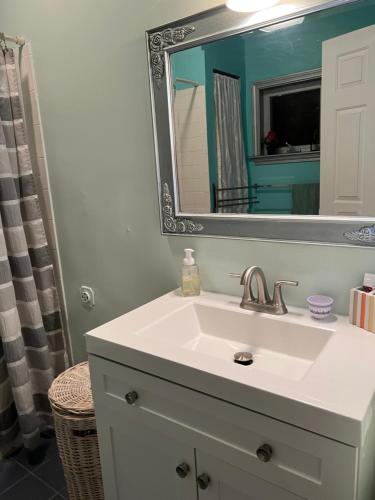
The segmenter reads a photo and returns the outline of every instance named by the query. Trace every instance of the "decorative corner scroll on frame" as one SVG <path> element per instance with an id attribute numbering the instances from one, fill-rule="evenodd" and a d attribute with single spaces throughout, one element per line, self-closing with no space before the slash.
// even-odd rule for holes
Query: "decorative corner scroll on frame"
<path id="1" fill-rule="evenodd" d="M 375 246 L 375 225 L 368 226 L 364 226 L 356 230 L 350 231 L 344 233 L 344 237 L 350 241 L 362 243 Z"/>
<path id="2" fill-rule="evenodd" d="M 196 223 L 191 220 L 181 217 L 176 217 L 174 212 L 172 195 L 171 197 L 170 193 L 169 188 L 167 183 L 164 183 L 162 193 L 162 216 L 163 228 L 165 232 L 173 234 L 184 234 L 188 233 L 190 234 L 202 231 L 204 227 L 202 224 Z"/>
<path id="3" fill-rule="evenodd" d="M 186 37 L 195 31 L 195 27 L 191 26 L 182 26 L 184 27 L 168 28 L 162 31 L 150 34 L 149 37 L 150 62 L 151 66 L 152 76 L 158 88 L 160 88 L 162 80 L 165 74 L 165 61 L 164 48 L 175 45 L 180 42 L 184 41 Z"/>

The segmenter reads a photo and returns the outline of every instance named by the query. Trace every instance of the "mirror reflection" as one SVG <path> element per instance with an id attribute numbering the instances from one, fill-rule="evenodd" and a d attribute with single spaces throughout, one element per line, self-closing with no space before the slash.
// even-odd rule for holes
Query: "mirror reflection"
<path id="1" fill-rule="evenodd" d="M 366 216 L 375 216 L 375 174 L 373 166 L 375 152 L 375 0 L 363 0 L 352 4 L 333 8 L 177 52 L 171 55 L 171 66 L 177 179 L 180 211 L 184 213 L 219 213 Z"/>

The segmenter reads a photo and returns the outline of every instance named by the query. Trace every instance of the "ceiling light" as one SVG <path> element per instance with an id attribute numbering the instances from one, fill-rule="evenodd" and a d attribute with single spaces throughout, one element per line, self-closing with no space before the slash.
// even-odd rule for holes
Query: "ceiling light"
<path id="1" fill-rule="evenodd" d="M 279 0 L 227 0 L 226 5 L 229 9 L 240 12 L 255 12 L 261 10 L 266 9 L 273 6 L 277 4 Z"/>

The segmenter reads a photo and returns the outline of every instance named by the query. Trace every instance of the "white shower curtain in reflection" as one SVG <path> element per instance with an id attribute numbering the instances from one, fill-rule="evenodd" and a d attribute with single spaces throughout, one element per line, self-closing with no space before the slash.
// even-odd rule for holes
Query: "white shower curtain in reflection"
<path id="1" fill-rule="evenodd" d="M 231 188 L 244 186 L 248 186 L 248 179 L 243 134 L 241 108 L 240 80 L 235 78 L 216 73 L 214 75 L 214 91 L 216 118 L 217 165 L 218 188 Z M 248 197 L 248 189 L 242 189 L 240 190 L 226 191 L 220 192 L 219 198 L 224 200 L 226 199 Z M 247 213 L 248 209 L 248 203 L 241 205 L 236 205 L 218 209 L 220 213 Z M 242 201 L 233 201 L 233 205 Z M 228 201 L 227 204 L 232 203 Z"/>

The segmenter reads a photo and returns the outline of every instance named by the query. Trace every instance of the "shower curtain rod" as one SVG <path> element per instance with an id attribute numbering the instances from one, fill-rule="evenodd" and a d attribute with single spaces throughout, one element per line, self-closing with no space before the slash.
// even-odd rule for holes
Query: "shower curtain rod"
<path id="1" fill-rule="evenodd" d="M 184 78 L 178 77 L 176 77 L 175 80 L 176 82 L 183 83 L 191 85 L 195 87 L 197 87 L 199 86 L 199 82 L 192 80 Z"/>
<path id="2" fill-rule="evenodd" d="M 12 42 L 22 47 L 26 42 L 25 38 L 21 36 L 11 36 L 6 34 L 2 32 L 0 32 L 0 40 L 4 40 L 6 42 Z"/>

